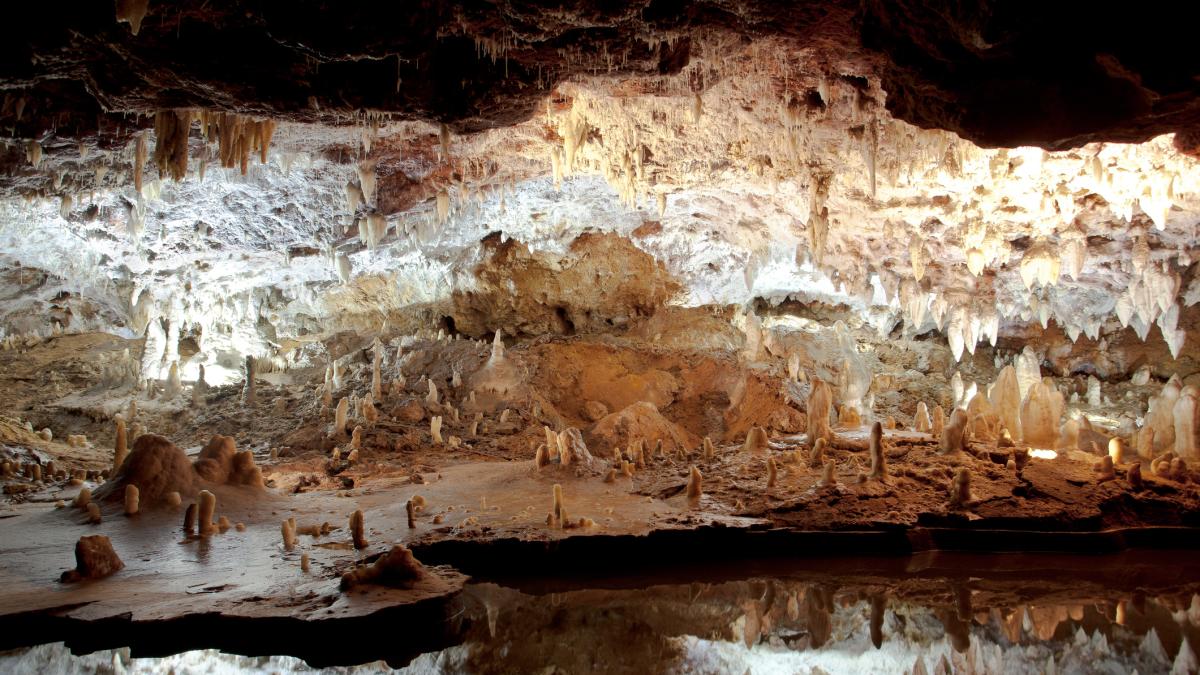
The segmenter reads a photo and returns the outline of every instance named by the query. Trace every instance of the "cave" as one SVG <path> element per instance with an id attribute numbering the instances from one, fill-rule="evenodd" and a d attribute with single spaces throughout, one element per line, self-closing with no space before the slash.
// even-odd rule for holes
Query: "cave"
<path id="1" fill-rule="evenodd" d="M 621 3 L 148 0 L 65 1 L 54 6 L 13 5 L 0 73 L 0 672 L 815 673 L 1200 673 L 1200 62 L 1191 22 L 1163 7 L 895 0 L 637 0 Z"/>

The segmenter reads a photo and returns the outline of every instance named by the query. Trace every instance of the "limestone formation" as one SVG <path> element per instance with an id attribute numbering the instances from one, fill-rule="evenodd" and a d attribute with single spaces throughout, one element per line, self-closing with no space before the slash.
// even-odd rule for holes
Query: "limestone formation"
<path id="1" fill-rule="evenodd" d="M 1125 454 L 1125 445 L 1121 438 L 1114 437 L 1109 440 L 1108 447 L 1108 454 L 1114 464 L 1121 464 L 1126 461 Z"/>
<path id="2" fill-rule="evenodd" d="M 86 506 L 88 517 L 88 522 L 91 524 L 100 524 L 102 521 L 102 515 L 99 506 L 96 502 L 89 502 Z"/>
<path id="3" fill-rule="evenodd" d="M 826 443 L 825 439 L 819 438 L 814 444 L 810 455 L 809 464 L 810 468 L 819 468 L 823 466 L 825 462 L 825 457 Z"/>
<path id="4" fill-rule="evenodd" d="M 198 507 L 196 503 L 190 503 L 185 512 L 183 527 L 183 532 L 189 537 L 195 534 L 198 515 L 197 514 Z"/>
<path id="5" fill-rule="evenodd" d="M 73 501 L 73 505 L 78 508 L 86 508 L 91 502 L 92 493 L 89 488 L 84 487 L 80 489 Z"/>
<path id="6" fill-rule="evenodd" d="M 936 405 L 933 411 L 930 432 L 935 438 L 941 438 L 943 434 L 946 420 L 944 411 L 941 405 Z"/>
<path id="7" fill-rule="evenodd" d="M 1052 448 L 1057 446 L 1060 433 L 1060 422 L 1065 405 L 1064 398 L 1051 381 L 1047 379 L 1032 385 L 1021 406 L 1020 421 L 1024 442 L 1037 447 Z"/>
<path id="8" fill-rule="evenodd" d="M 826 461 L 822 468 L 822 475 L 818 485 L 822 487 L 832 487 L 836 485 L 837 481 L 834 473 L 836 466 L 833 461 Z"/>
<path id="9" fill-rule="evenodd" d="M 243 405 L 248 408 L 254 408 L 256 401 L 256 384 L 257 366 L 256 359 L 250 355 L 246 355 L 244 363 L 244 386 L 242 394 L 243 398 Z"/>
<path id="10" fill-rule="evenodd" d="M 430 421 L 430 432 L 433 442 L 439 445 L 443 444 L 443 439 L 441 434 L 442 424 L 442 416 L 433 416 Z"/>
<path id="11" fill-rule="evenodd" d="M 777 464 L 774 457 L 769 457 L 767 461 L 767 484 L 766 486 L 768 490 L 774 488 L 777 478 Z"/>
<path id="12" fill-rule="evenodd" d="M 970 485 L 970 471 L 965 467 L 960 467 L 954 476 L 950 490 L 950 502 L 951 508 L 961 508 L 968 504 L 972 499 Z"/>
<path id="13" fill-rule="evenodd" d="M 125 488 L 124 497 L 124 512 L 126 516 L 132 516 L 137 514 L 139 510 L 139 491 L 136 485 L 131 484 L 127 484 Z"/>
<path id="14" fill-rule="evenodd" d="M 1127 481 L 1130 488 L 1135 491 L 1140 491 L 1144 486 L 1141 466 L 1140 462 L 1136 462 L 1131 465 L 1127 472 Z"/>
<path id="15" fill-rule="evenodd" d="M 696 466 L 690 468 L 689 476 L 686 487 L 686 495 L 688 502 L 694 506 L 699 504 L 702 495 L 703 483 L 703 476 Z"/>
<path id="16" fill-rule="evenodd" d="M 400 544 L 395 544 L 389 551 L 369 566 L 357 568 L 343 575 L 340 584 L 341 591 L 347 591 L 361 584 L 374 584 L 403 589 L 410 588 L 428 577 L 429 573 L 413 556 L 407 548 Z"/>
<path id="17" fill-rule="evenodd" d="M 886 475 L 886 461 L 883 449 L 883 430 L 880 422 L 875 422 L 871 429 L 869 437 L 869 454 L 871 462 L 871 468 L 869 477 L 873 479 L 883 479 Z"/>
<path id="18" fill-rule="evenodd" d="M 964 450 L 969 439 L 966 427 L 969 419 L 967 412 L 961 408 L 955 408 L 941 435 L 939 449 L 944 454 L 952 454 Z"/>
<path id="19" fill-rule="evenodd" d="M 203 490 L 199 492 L 198 501 L 198 530 L 200 537 L 208 536 L 214 533 L 215 529 L 214 517 L 216 505 L 216 496 L 211 492 L 207 490 Z"/>
<path id="20" fill-rule="evenodd" d="M 925 401 L 920 401 L 917 405 L 914 417 L 914 430 L 920 433 L 930 433 L 932 428 L 932 424 Z"/>
<path id="21" fill-rule="evenodd" d="M 807 403 L 808 425 L 808 439 L 810 443 L 815 443 L 817 439 L 824 439 L 828 444 L 832 439 L 829 419 L 832 407 L 832 391 L 826 383 L 820 380 L 815 380 Z"/>
<path id="22" fill-rule="evenodd" d="M 762 427 L 754 426 L 748 432 L 742 447 L 742 452 L 760 452 L 769 449 L 769 441 L 766 432 Z"/>
<path id="23" fill-rule="evenodd" d="M 76 544 L 75 551 L 76 567 L 62 574 L 59 581 L 66 583 L 79 581 L 87 579 L 100 579 L 111 575 L 124 568 L 124 564 L 113 548 L 110 539 L 103 535 L 88 535 L 80 538 Z"/>
<path id="24" fill-rule="evenodd" d="M 333 435 L 337 437 L 345 436 L 349 407 L 349 400 L 343 397 L 339 401 L 336 408 L 333 429 Z"/>
<path id="25" fill-rule="evenodd" d="M 349 523 L 354 548 L 360 550 L 366 548 L 368 544 L 364 532 L 364 516 L 362 510 L 355 510 L 350 518 Z"/>

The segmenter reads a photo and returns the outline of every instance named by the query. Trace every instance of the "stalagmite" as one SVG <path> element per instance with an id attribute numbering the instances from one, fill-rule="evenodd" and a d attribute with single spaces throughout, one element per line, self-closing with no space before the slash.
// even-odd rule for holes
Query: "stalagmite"
<path id="1" fill-rule="evenodd" d="M 285 550 L 290 551 L 294 549 L 297 542 L 297 536 L 293 519 L 288 519 L 281 522 L 281 536 L 283 545 Z"/>
<path id="2" fill-rule="evenodd" d="M 703 459 L 706 461 L 712 461 L 715 455 L 715 447 L 710 437 L 705 436 L 702 443 L 703 451 Z"/>
<path id="3" fill-rule="evenodd" d="M 1025 443 L 1039 447 L 1054 448 L 1057 444 L 1060 433 L 1060 421 L 1065 406 L 1064 397 L 1055 387 L 1052 381 L 1048 379 L 1032 385 L 1021 407 L 1020 423 Z"/>
<path id="4" fill-rule="evenodd" d="M 809 464 L 810 468 L 820 468 L 825 462 L 825 452 L 827 444 L 825 439 L 817 439 L 816 443 L 814 444 L 810 455 Z"/>
<path id="5" fill-rule="evenodd" d="M 378 410 L 375 406 L 374 397 L 369 394 L 362 403 L 362 418 L 367 424 L 368 428 L 374 428 L 379 418 L 379 414 Z"/>
<path id="6" fill-rule="evenodd" d="M 553 497 L 551 517 L 551 527 L 562 528 L 567 518 L 564 505 L 562 486 L 559 484 L 554 484 L 553 489 Z"/>
<path id="7" fill-rule="evenodd" d="M 335 410 L 335 415 L 333 433 L 336 436 L 341 436 L 345 434 L 349 405 L 349 399 L 342 397 L 339 401 Z"/>
<path id="8" fill-rule="evenodd" d="M 815 443 L 817 439 L 823 439 L 827 442 L 832 441 L 829 419 L 832 406 L 832 393 L 830 387 L 824 381 L 815 380 L 807 402 L 808 420 L 808 439 L 810 443 Z"/>
<path id="9" fill-rule="evenodd" d="M 926 404 L 923 400 L 917 403 L 916 412 L 914 416 L 914 430 L 921 433 L 929 433 L 932 427 L 932 425 Z"/>
<path id="10" fill-rule="evenodd" d="M 882 426 L 879 422 L 875 422 L 872 427 L 869 437 L 869 453 L 871 461 L 871 469 L 869 477 L 873 479 L 883 479 L 886 475 L 886 461 L 884 453 L 882 440 L 883 432 Z"/>
<path id="11" fill-rule="evenodd" d="M 767 489 L 772 489 L 775 485 L 777 477 L 777 464 L 774 457 L 769 457 L 767 463 Z"/>
<path id="12" fill-rule="evenodd" d="M 382 356 L 382 346 L 377 338 L 376 340 L 372 365 L 372 379 L 371 390 L 374 400 L 383 401 L 383 393 L 381 372 Z"/>
<path id="13" fill-rule="evenodd" d="M 1200 460 L 1200 453 L 1197 446 L 1197 435 L 1200 430 L 1200 404 L 1198 400 L 1200 392 L 1195 385 L 1188 385 L 1182 389 L 1179 397 L 1172 409 L 1175 440 L 1174 451 L 1181 458 L 1186 461 L 1193 461 Z"/>
<path id="14" fill-rule="evenodd" d="M 431 418 L 430 425 L 430 432 L 434 443 L 441 445 L 443 443 L 443 439 L 441 435 L 442 421 L 442 416 L 435 416 Z"/>
<path id="15" fill-rule="evenodd" d="M 930 432 L 935 437 L 940 438 L 943 434 L 945 423 L 945 415 L 944 411 L 940 405 L 936 405 L 933 411 Z"/>
<path id="16" fill-rule="evenodd" d="M 1114 464 L 1121 464 L 1125 462 L 1125 450 L 1124 443 L 1120 437 L 1114 437 L 1109 440 L 1108 447 L 1108 454 Z"/>
<path id="17" fill-rule="evenodd" d="M 244 362 L 244 371 L 245 381 L 243 391 L 243 403 L 245 407 L 254 408 L 256 401 L 256 387 L 255 383 L 256 375 L 256 361 L 253 356 L 247 355 Z"/>
<path id="18" fill-rule="evenodd" d="M 216 503 L 216 498 L 214 494 L 206 489 L 199 492 L 198 524 L 200 536 L 207 536 L 212 534 L 215 529 L 214 518 Z"/>
<path id="19" fill-rule="evenodd" d="M 124 512 L 126 516 L 132 516 L 137 514 L 139 510 L 139 490 L 136 485 L 131 484 L 127 484 L 124 493 Z"/>
<path id="20" fill-rule="evenodd" d="M 168 374 L 167 382 L 164 393 L 164 398 L 172 399 L 178 396 L 182 391 L 182 383 L 180 379 L 178 361 L 172 361 Z"/>
<path id="21" fill-rule="evenodd" d="M 1102 482 L 1115 479 L 1116 475 L 1112 458 L 1108 455 L 1104 455 L 1096 466 L 1097 477 L 1099 482 Z"/>
<path id="22" fill-rule="evenodd" d="M 112 469 L 113 475 L 117 472 L 123 464 L 128 453 L 127 444 L 126 420 L 119 414 L 114 417 L 115 425 L 114 460 L 113 461 Z"/>
<path id="23" fill-rule="evenodd" d="M 478 435 L 479 425 L 483 418 L 482 412 L 476 412 L 469 427 L 469 436 L 473 438 Z"/>
<path id="24" fill-rule="evenodd" d="M 762 427 L 754 426 L 748 432 L 743 444 L 742 450 L 745 452 L 755 452 L 765 450 L 769 448 L 769 441 L 766 432 Z"/>
<path id="25" fill-rule="evenodd" d="M 351 447 L 356 451 L 361 449 L 362 445 L 362 437 L 363 427 L 360 425 L 356 425 L 353 430 L 351 436 Z"/>
<path id="26" fill-rule="evenodd" d="M 549 451 L 545 443 L 539 444 L 535 452 L 534 465 L 535 470 L 539 470 L 541 469 L 550 463 Z"/>
<path id="27" fill-rule="evenodd" d="M 1142 489 L 1144 485 L 1142 474 L 1141 465 L 1139 462 L 1135 462 L 1130 467 L 1127 473 L 1127 479 L 1130 489 L 1137 491 Z"/>
<path id="28" fill-rule="evenodd" d="M 415 528 L 415 519 L 416 507 L 413 499 L 406 500 L 406 512 L 408 528 L 412 529 Z"/>
<path id="29" fill-rule="evenodd" d="M 196 532 L 197 512 L 198 508 L 196 503 L 190 503 L 185 512 L 183 530 L 185 534 L 190 537 Z"/>
<path id="30" fill-rule="evenodd" d="M 88 522 L 91 524 L 100 524 L 102 520 L 101 512 L 97 503 L 93 502 L 89 502 L 86 506 L 88 514 Z"/>
<path id="31" fill-rule="evenodd" d="M 437 406 L 439 403 L 439 397 L 438 390 L 433 380 L 428 380 L 428 393 L 425 399 L 426 403 L 431 406 Z"/>
<path id="32" fill-rule="evenodd" d="M 304 573 L 310 573 L 310 558 L 308 553 L 303 553 L 301 556 L 301 571 Z"/>
<path id="33" fill-rule="evenodd" d="M 1000 421 L 1002 427 L 1008 429 L 1013 438 L 1022 438 L 1021 415 L 1021 394 L 1016 369 L 1009 364 L 1000 371 L 995 382 L 987 393 L 987 397 Z"/>
<path id="34" fill-rule="evenodd" d="M 349 523 L 354 548 L 360 550 L 366 548 L 368 544 L 364 534 L 364 516 L 362 510 L 355 510 L 351 516 Z"/>
<path id="35" fill-rule="evenodd" d="M 77 542 L 75 548 L 76 567 L 63 573 L 60 578 L 60 582 L 67 583 L 75 582 L 86 579 L 100 579 L 111 575 L 124 568 L 124 564 L 114 550 L 108 537 L 101 535 L 88 535 L 80 538 Z"/>
<path id="36" fill-rule="evenodd" d="M 947 425 L 946 424 L 940 439 L 940 452 L 944 454 L 958 453 L 966 448 L 968 439 L 966 428 L 969 418 L 967 412 L 960 408 L 955 408 Z"/>
<path id="37" fill-rule="evenodd" d="M 165 501 L 167 505 L 173 508 L 176 508 L 182 505 L 182 499 L 180 493 L 177 491 L 170 491 L 165 496 Z"/>
<path id="38" fill-rule="evenodd" d="M 691 466 L 689 476 L 686 488 L 686 494 L 688 502 L 693 505 L 699 504 L 702 494 L 702 488 L 703 476 L 696 466 Z"/>
<path id="39" fill-rule="evenodd" d="M 834 473 L 836 466 L 833 461 L 826 461 L 822 468 L 822 476 L 818 484 L 822 487 L 831 487 L 836 485 L 837 481 Z"/>
<path id="40" fill-rule="evenodd" d="M 73 506 L 80 508 L 86 508 L 91 501 L 91 489 L 84 487 L 78 492 L 73 502 Z"/>
<path id="41" fill-rule="evenodd" d="M 970 482 L 970 471 L 965 467 L 959 467 L 952 482 L 950 498 L 950 502 L 951 508 L 961 508 L 971 501 Z"/>

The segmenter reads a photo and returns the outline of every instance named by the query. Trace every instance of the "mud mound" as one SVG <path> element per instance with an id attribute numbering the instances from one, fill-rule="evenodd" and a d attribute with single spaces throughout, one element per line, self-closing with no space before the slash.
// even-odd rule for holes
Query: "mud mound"
<path id="1" fill-rule="evenodd" d="M 155 504 L 163 502 L 167 493 L 179 492 L 181 496 L 195 495 L 199 489 L 196 472 L 184 452 L 165 437 L 153 434 L 141 434 L 134 443 L 132 450 L 115 475 L 96 491 L 96 497 L 108 500 L 122 499 L 127 485 L 137 486 L 143 504 Z"/>
<path id="2" fill-rule="evenodd" d="M 662 416 L 653 403 L 643 401 L 629 406 L 600 420 L 591 431 L 592 445 L 598 445 L 606 450 L 616 447 L 624 448 L 632 441 L 643 439 L 648 447 L 653 448 L 658 440 L 662 440 L 665 451 L 672 452 L 678 448 L 688 451 L 695 449 L 701 442 L 699 438 Z"/>

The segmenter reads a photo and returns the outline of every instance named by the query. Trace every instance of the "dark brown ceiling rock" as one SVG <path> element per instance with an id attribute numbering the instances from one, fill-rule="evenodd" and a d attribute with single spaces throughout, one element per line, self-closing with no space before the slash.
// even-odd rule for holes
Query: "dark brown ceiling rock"
<path id="1" fill-rule="evenodd" d="M 693 40 L 715 31 L 744 38 L 783 37 L 817 53 L 832 72 L 878 72 L 892 115 L 918 125 L 948 129 L 986 146 L 1038 145 L 1057 149 L 1096 140 L 1138 141 L 1161 133 L 1200 127 L 1200 53 L 1191 48 L 1190 23 L 1136 4 L 1115 12 L 1063 3 L 964 2 L 944 4 L 910 0 L 783 2 L 768 0 L 643 0 L 626 3 L 521 0 L 437 2 L 286 0 L 152 0 L 137 35 L 117 19 L 111 1 L 70 0 L 52 5 L 19 2 L 10 9 L 10 25 L 19 27 L 0 46 L 0 87 L 7 97 L 0 115 L 0 128 L 14 138 L 89 137 L 149 122 L 122 122 L 124 113 L 191 107 L 328 123 L 344 122 L 364 110 L 387 111 L 401 117 L 447 123 L 460 134 L 526 120 L 558 81 L 580 74 L 640 75 L 677 72 L 688 64 Z"/>
<path id="2" fill-rule="evenodd" d="M 1196 128 L 1200 122 L 1200 52 L 1194 49 L 1194 22 L 1173 14 L 1174 4 L 1106 4 L 1083 6 L 1076 3 L 984 1 L 934 4 L 920 0 L 865 0 L 861 19 L 863 44 L 882 53 L 881 86 L 888 93 L 887 106 L 894 116 L 922 127 L 948 129 L 985 147 L 1032 145 L 1059 150 L 1095 141 L 1139 142 L 1163 133 Z"/>

